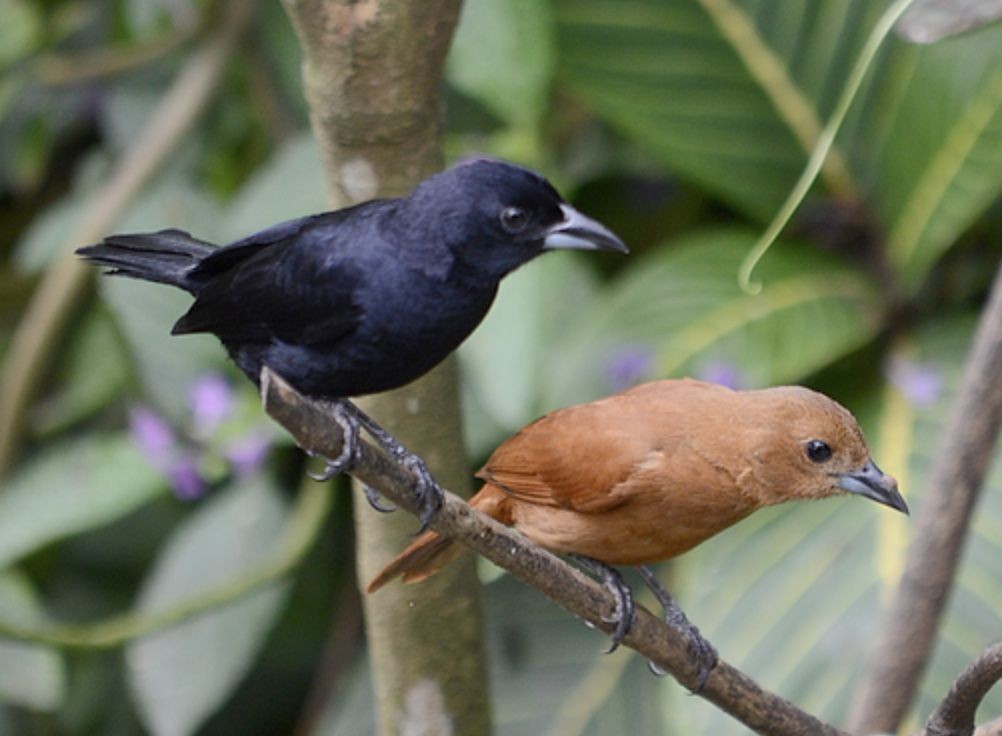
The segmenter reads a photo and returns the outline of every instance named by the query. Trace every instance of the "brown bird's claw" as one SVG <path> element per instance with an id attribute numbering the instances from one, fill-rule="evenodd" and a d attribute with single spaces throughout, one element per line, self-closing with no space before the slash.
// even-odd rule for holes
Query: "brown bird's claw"
<path id="1" fill-rule="evenodd" d="M 332 459 L 324 457 L 325 467 L 320 473 L 309 473 L 310 477 L 319 482 L 323 482 L 331 479 L 340 474 L 351 470 L 357 462 L 360 448 L 359 441 L 359 424 L 345 405 L 352 406 L 347 402 L 339 401 L 334 404 L 332 415 L 334 420 L 342 430 L 343 434 L 342 450 L 337 457 Z M 311 457 L 317 453 L 310 452 Z"/>
<path id="2" fill-rule="evenodd" d="M 652 570 L 645 566 L 639 566 L 638 570 L 648 587 L 663 607 L 665 623 L 688 638 L 689 647 L 698 668 L 696 687 L 692 690 L 692 694 L 699 694 L 703 690 L 711 672 L 718 662 L 718 654 L 715 648 L 702 636 L 697 627 L 692 624 L 662 585 Z M 649 667 L 653 674 L 662 676 L 666 673 L 653 662 L 648 662 Z"/>
<path id="3" fill-rule="evenodd" d="M 615 610 L 611 618 L 605 620 L 609 623 L 616 623 L 615 628 L 610 636 L 611 646 L 604 652 L 608 655 L 617 649 L 631 628 L 635 613 L 635 606 L 631 590 L 619 572 L 614 568 L 593 558 L 581 555 L 574 554 L 570 555 L 591 573 L 600 578 L 603 585 L 614 597 L 616 604 Z"/>

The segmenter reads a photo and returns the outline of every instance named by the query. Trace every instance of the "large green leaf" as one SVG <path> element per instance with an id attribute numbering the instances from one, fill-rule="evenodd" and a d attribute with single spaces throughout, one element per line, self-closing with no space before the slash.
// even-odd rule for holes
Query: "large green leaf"
<path id="1" fill-rule="evenodd" d="M 463 3 L 462 13 L 451 48 L 447 66 L 447 77 L 458 89 L 477 99 L 490 110 L 512 125 L 522 124 L 535 125 L 544 112 L 553 70 L 553 40 L 549 4 L 535 0 L 469 0 Z"/>
<path id="2" fill-rule="evenodd" d="M 468 445 L 475 456 L 488 452 L 507 436 L 534 417 L 540 402 L 540 384 L 559 348 L 560 338 L 578 319 L 594 300 L 598 285 L 588 266 L 576 253 L 554 253 L 538 259 L 505 279 L 495 302 L 484 321 L 460 350 L 463 370 L 464 410 Z"/>
<path id="3" fill-rule="evenodd" d="M 10 480 L 0 497 L 0 568 L 39 548 L 70 535 L 98 527 L 122 517 L 165 491 L 165 485 L 161 477 L 141 456 L 129 438 L 121 434 L 89 435 L 76 440 L 56 444 L 25 463 Z"/>
<path id="4" fill-rule="evenodd" d="M 240 190 L 226 209 L 221 225 L 222 239 L 227 242 L 235 240 L 281 221 L 329 209 L 323 171 L 315 139 L 307 132 L 286 143 L 268 160 Z"/>
<path id="5" fill-rule="evenodd" d="M 613 4 L 595 0 L 557 0 L 560 76 L 603 117 L 648 147 L 667 164 L 758 219 L 769 218 L 786 195 L 813 147 L 864 39 L 884 3 L 849 0 L 759 2 L 755 0 L 625 0 Z M 929 47 L 916 47 L 899 40 L 890 40 L 820 175 L 824 188 L 837 197 L 871 203 L 889 240 L 889 257 L 912 290 L 938 258 L 1002 189 L 1002 25 L 963 37 Z"/>
<path id="6" fill-rule="evenodd" d="M 833 103 L 835 93 L 868 26 L 868 2 L 853 1 L 753 3 L 724 0 L 628 0 L 612 3 L 595 0 L 557 0 L 559 73 L 597 112 L 653 150 L 665 163 L 762 221 L 771 215 L 797 177 Z M 827 185 L 841 195 L 851 194 L 857 186 L 847 172 L 841 152 L 836 148 L 822 176 Z"/>
<path id="7" fill-rule="evenodd" d="M 916 289 L 938 258 L 1002 192 L 1002 52 L 1002 26 L 996 25 L 980 32 L 927 47 L 914 47 L 898 41 L 877 69 L 868 95 L 846 130 L 846 137 L 855 141 L 852 153 L 854 167 L 869 184 L 868 194 L 888 235 L 888 256 L 911 290 Z"/>
<path id="8" fill-rule="evenodd" d="M 146 726 L 157 736 L 183 736 L 194 732 L 221 704 L 246 673 L 287 597 L 288 587 L 278 583 L 250 594 L 243 598 L 130 644 L 126 651 L 130 683 Z M 140 610 L 157 611 L 222 584 L 234 576 L 245 573 L 271 555 L 287 514 L 284 502 L 271 486 L 259 479 L 233 488 L 213 499 L 173 534 L 145 583 L 139 602 Z"/>
<path id="9" fill-rule="evenodd" d="M 638 259 L 582 314 L 555 347 L 543 390 L 545 409 L 590 400 L 621 387 L 612 376 L 619 362 L 639 354 L 637 379 L 690 375 L 706 377 L 720 366 L 733 371 L 737 384 L 747 387 L 795 381 L 868 342 L 878 330 L 882 312 L 877 291 L 867 278 L 841 260 L 804 247 L 778 244 L 758 272 L 766 287 L 753 297 L 739 289 L 736 279 L 737 267 L 755 238 L 751 232 L 733 229 L 708 231 L 691 235 L 671 249 L 662 248 Z"/>
<path id="10" fill-rule="evenodd" d="M 66 687 L 66 674 L 61 656 L 55 649 L 42 645 L 0 640 L 0 701 L 37 710 L 47 711 L 57 708 L 63 700 Z M 0 572 L 0 615 L 5 621 L 27 624 L 37 623 L 41 613 L 39 604 L 28 580 L 22 575 L 11 570 Z M 8 733 L 0 726 L 0 732 Z"/>

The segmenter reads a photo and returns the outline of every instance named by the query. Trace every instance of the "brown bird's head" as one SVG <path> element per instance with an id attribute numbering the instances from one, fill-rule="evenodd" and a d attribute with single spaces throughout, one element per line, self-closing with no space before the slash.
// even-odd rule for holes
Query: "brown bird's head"
<path id="1" fill-rule="evenodd" d="M 827 396 L 802 387 L 788 386 L 749 392 L 757 406 L 753 413 L 765 419 L 754 434 L 758 446 L 751 449 L 754 460 L 753 474 L 764 502 L 773 503 L 794 498 L 822 498 L 845 493 L 858 494 L 907 514 L 908 508 L 893 477 L 882 472 L 873 461 L 858 424 L 850 412 Z"/>

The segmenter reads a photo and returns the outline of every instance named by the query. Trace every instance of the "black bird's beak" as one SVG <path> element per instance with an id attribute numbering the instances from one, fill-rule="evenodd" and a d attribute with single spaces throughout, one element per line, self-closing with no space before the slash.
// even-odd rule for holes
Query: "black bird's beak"
<path id="1" fill-rule="evenodd" d="M 840 487 L 845 491 L 863 496 L 882 504 L 886 505 L 908 515 L 909 510 L 905 501 L 899 491 L 897 482 L 893 477 L 882 472 L 870 458 L 860 471 L 841 474 L 838 475 Z"/>
<path id="2" fill-rule="evenodd" d="M 629 252 L 627 246 L 610 230 L 598 222 L 582 214 L 566 203 L 561 205 L 565 219 L 550 228 L 544 238 L 543 250 L 562 249 L 574 249 L 612 251 L 624 254 Z"/>

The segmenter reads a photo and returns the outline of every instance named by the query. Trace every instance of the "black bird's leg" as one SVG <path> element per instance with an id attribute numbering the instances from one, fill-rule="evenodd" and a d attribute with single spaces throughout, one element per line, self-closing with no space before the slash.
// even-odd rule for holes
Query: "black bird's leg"
<path id="1" fill-rule="evenodd" d="M 318 474 L 309 473 L 313 479 L 320 482 L 326 481 L 342 473 L 350 470 L 358 460 L 359 444 L 359 424 L 346 407 L 347 401 L 338 401 L 333 403 L 333 417 L 343 432 L 343 445 L 342 450 L 338 457 L 333 459 L 324 458 L 325 464 L 324 470 Z M 394 511 L 396 507 L 383 504 L 377 492 L 368 485 L 363 485 L 363 491 L 368 502 L 373 509 L 382 513 L 386 513 Z"/>
<path id="2" fill-rule="evenodd" d="M 571 557 L 577 561 L 591 573 L 600 578 L 604 587 L 612 593 L 616 601 L 616 608 L 612 618 L 607 621 L 616 625 L 611 637 L 611 646 L 605 653 L 611 653 L 617 649 L 632 625 L 635 612 L 635 606 L 631 590 L 619 572 L 614 568 L 593 558 L 582 555 L 572 554 Z"/>
<path id="3" fill-rule="evenodd" d="M 690 648 L 699 668 L 696 687 L 692 693 L 699 694 L 705 685 L 710 673 L 717 663 L 718 654 L 715 648 L 702 636 L 697 628 L 687 618 L 684 613 L 661 584 L 652 570 L 646 566 L 639 566 L 638 569 L 644 581 L 664 609 L 664 621 L 673 628 L 682 631 L 689 640 Z M 651 661 L 649 666 L 654 674 L 661 675 L 666 674 Z"/>
<path id="4" fill-rule="evenodd" d="M 342 430 L 343 436 L 343 442 L 340 454 L 334 459 L 324 457 L 325 466 L 323 471 L 318 474 L 310 473 L 310 477 L 319 482 L 327 481 L 336 476 L 351 469 L 358 460 L 359 446 L 359 426 L 344 405 L 348 402 L 338 401 L 333 403 L 333 418 Z"/>
<path id="5" fill-rule="evenodd" d="M 360 425 L 387 452 L 396 460 L 412 471 L 419 481 L 416 489 L 422 508 L 419 518 L 421 525 L 418 534 L 423 533 L 427 528 L 431 520 L 442 505 L 443 499 L 443 492 L 422 459 L 409 451 L 369 416 L 354 404 L 345 398 L 337 402 L 356 423 L 355 432 Z M 372 505 L 372 496 L 375 491 L 367 491 L 366 496 Z M 373 504 L 376 509 L 383 512 L 386 508 Z"/>

